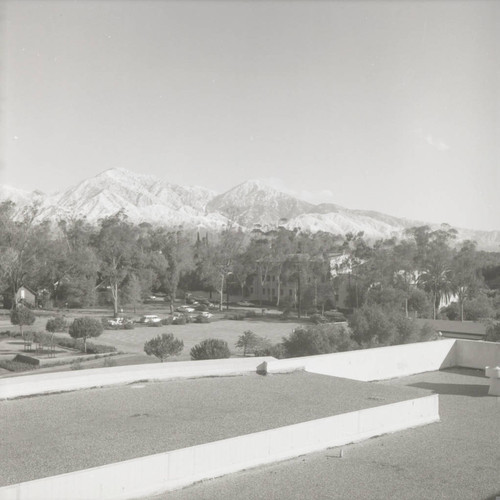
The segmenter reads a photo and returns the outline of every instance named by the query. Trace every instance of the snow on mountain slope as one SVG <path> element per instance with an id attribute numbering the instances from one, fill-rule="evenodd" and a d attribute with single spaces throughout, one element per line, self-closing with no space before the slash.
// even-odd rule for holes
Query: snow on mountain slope
<path id="1" fill-rule="evenodd" d="M 310 211 L 314 209 L 314 205 L 290 196 L 275 189 L 258 180 L 249 180 L 214 198 L 208 204 L 206 209 L 210 212 L 219 212 L 245 226 L 250 227 L 254 224 L 269 225 L 275 226 L 283 219 L 288 219 Z"/>
<path id="2" fill-rule="evenodd" d="M 367 239 L 375 239 L 396 237 L 401 235 L 404 228 L 402 225 L 389 224 L 366 216 L 353 214 L 348 212 L 342 213 L 336 213 L 314 214 L 303 214 L 288 221 L 284 226 L 289 229 L 299 228 L 304 231 L 308 231 L 313 233 L 321 231 L 339 234 L 345 234 L 349 232 L 355 233 L 362 232 Z"/>
<path id="3" fill-rule="evenodd" d="M 32 202 L 37 196 L 44 195 L 41 193 L 32 193 L 19 189 L 9 186 L 5 185 L 0 187 L 0 202 L 6 201 L 10 200 L 20 207 L 28 204 Z"/>
<path id="4" fill-rule="evenodd" d="M 282 225 L 291 229 L 298 228 L 304 231 L 316 232 L 320 231 L 344 234 L 348 232 L 356 233 L 362 231 L 369 240 L 401 236 L 407 228 L 426 224 L 425 222 L 408 220 L 373 211 L 348 209 L 334 204 L 324 204 L 314 205 L 279 191 L 258 180 L 247 181 L 219 195 L 202 187 L 176 185 L 153 176 L 136 173 L 118 168 L 108 170 L 63 192 L 47 195 L 36 191 L 31 193 L 7 186 L 0 186 L 0 201 L 11 200 L 16 203 L 18 214 L 26 206 L 35 201 L 39 204 L 39 219 L 57 219 L 86 217 L 91 223 L 122 210 L 133 223 L 147 222 L 169 226 L 182 225 L 186 228 L 201 228 L 219 230 L 229 223 L 236 223 L 244 228 L 251 229 L 258 224 L 265 229 Z M 471 239 L 477 241 L 479 248 L 500 251 L 500 231 L 477 231 L 459 228 L 458 240 Z M 437 228 L 435 224 L 427 225 Z"/>
<path id="5" fill-rule="evenodd" d="M 186 187 L 174 185 L 153 176 L 134 173 L 124 169 L 110 169 L 93 178 L 88 179 L 60 194 L 47 198 L 41 208 L 39 217 L 54 219 L 65 217 L 76 217 L 85 215 L 89 221 L 95 221 L 123 210 L 132 222 L 143 222 L 143 221 L 173 225 L 199 226 L 217 229 L 228 222 L 225 218 L 217 214 L 206 217 L 204 209 L 209 199 L 215 196 L 213 192 L 201 187 Z"/>

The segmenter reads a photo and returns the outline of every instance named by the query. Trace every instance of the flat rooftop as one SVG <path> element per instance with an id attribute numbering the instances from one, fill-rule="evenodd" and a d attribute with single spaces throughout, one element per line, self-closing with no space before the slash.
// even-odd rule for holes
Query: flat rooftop
<path id="1" fill-rule="evenodd" d="M 384 500 L 391 498 L 410 500 L 432 499 L 461 500 L 493 500 L 500 495 L 500 445 L 500 398 L 488 395 L 488 380 L 483 371 L 458 368 L 406 377 L 384 382 L 383 386 L 418 388 L 429 394 L 439 393 L 441 422 L 383 436 L 342 447 L 344 458 L 339 458 L 339 449 L 332 449 L 198 483 L 184 489 L 157 496 L 154 500 L 198 500 L 212 498 L 222 500 L 271 498 L 275 500 L 302 500 L 306 498 L 329 499 L 361 499 Z M 382 386 L 382 383 L 367 383 L 368 387 Z"/>
<path id="2" fill-rule="evenodd" d="M 430 393 L 426 388 L 410 387 L 400 384 L 369 383 L 302 372 L 262 376 L 255 374 L 241 376 L 175 380 L 160 382 L 149 382 L 0 401 L 0 419 L 2 426 L 0 437 L 0 486 L 31 480 L 205 443 L 348 412 L 426 396 Z"/>

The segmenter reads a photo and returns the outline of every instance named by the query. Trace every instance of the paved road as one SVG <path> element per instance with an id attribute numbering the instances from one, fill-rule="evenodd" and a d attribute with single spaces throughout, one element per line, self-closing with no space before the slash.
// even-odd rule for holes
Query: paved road
<path id="1" fill-rule="evenodd" d="M 500 493 L 500 398 L 487 396 L 487 380 L 470 370 L 427 373 L 394 381 L 395 385 L 415 386 L 440 395 L 441 423 L 434 424 L 373 439 L 344 447 L 344 457 L 339 459 L 339 449 L 334 449 L 196 484 L 183 490 L 158 496 L 153 500 L 235 500 L 260 500 L 264 498 L 275 500 L 329 499 L 376 500 L 396 499 L 401 500 L 477 500 L 494 499 Z"/>

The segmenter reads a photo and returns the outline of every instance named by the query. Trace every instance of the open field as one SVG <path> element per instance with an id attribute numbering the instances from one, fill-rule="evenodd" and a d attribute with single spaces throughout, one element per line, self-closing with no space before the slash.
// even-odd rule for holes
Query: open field
<path id="1" fill-rule="evenodd" d="M 172 325 L 156 327 L 142 326 L 137 324 L 133 330 L 105 330 L 101 336 L 90 341 L 96 343 L 114 346 L 125 355 L 113 356 L 113 363 L 120 365 L 159 362 L 156 358 L 145 355 L 143 349 L 144 343 L 154 337 L 163 333 L 172 333 L 184 342 L 184 349 L 180 355 L 169 358 L 169 361 L 183 361 L 190 360 L 190 350 L 193 346 L 210 337 L 224 339 L 228 344 L 233 356 L 240 356 L 242 352 L 234 347 L 239 336 L 247 330 L 251 330 L 256 334 L 267 338 L 272 343 L 277 343 L 281 341 L 283 336 L 289 335 L 300 323 L 296 321 L 281 321 L 274 316 L 258 316 L 241 320 L 228 320 L 223 318 L 228 311 L 220 312 L 216 311 L 210 323 L 189 323 L 185 325 Z M 88 309 L 86 310 L 70 310 L 61 312 L 69 322 L 78 316 L 112 317 L 110 309 Z M 147 304 L 134 314 L 123 313 L 138 320 L 142 314 L 151 313 L 157 314 L 161 317 L 166 317 L 168 313 L 165 304 Z M 55 315 L 56 311 L 37 311 L 37 318 L 33 326 L 25 327 L 26 330 L 43 331 L 48 318 Z M 0 342 L 0 355 L 10 353 L 20 339 L 6 338 Z M 7 311 L 0 315 L 0 331 L 18 331 L 18 327 L 11 324 Z M 103 359 L 85 362 L 85 367 L 103 367 Z M 45 371 L 60 371 L 69 369 L 68 365 L 49 368 L 41 368 L 36 372 Z M 230 308 L 229 313 L 245 311 L 250 309 L 239 308 Z M 11 374 L 6 370 L 0 369 L 0 376 Z M 70 336 L 64 333 L 57 333 L 58 336 Z M 20 343 L 17 350 L 22 352 L 22 347 Z"/>
<path id="2" fill-rule="evenodd" d="M 189 352 L 192 347 L 203 340 L 211 337 L 225 340 L 234 356 L 242 353 L 235 346 L 235 341 L 247 330 L 251 330 L 256 334 L 267 338 L 273 343 L 281 342 L 283 336 L 288 336 L 299 323 L 292 323 L 251 319 L 240 321 L 220 319 L 206 324 L 191 323 L 184 325 L 172 325 L 157 327 L 137 327 L 133 330 L 106 330 L 96 341 L 102 343 L 116 346 L 118 350 L 130 353 L 143 353 L 144 342 L 162 333 L 172 333 L 184 342 L 184 351 L 179 355 L 170 359 L 182 361 L 190 359 Z"/>
<path id="3" fill-rule="evenodd" d="M 271 498 L 275 500 L 302 500 L 306 498 L 324 499 L 383 500 L 390 498 L 413 500 L 431 499 L 436 500 L 494 500 L 500 496 L 500 454 L 498 443 L 500 432 L 500 398 L 487 396 L 488 382 L 480 370 L 450 369 L 443 371 L 426 373 L 384 382 L 384 385 L 417 387 L 429 393 L 439 393 L 441 422 L 376 438 L 343 447 L 343 458 L 339 458 L 339 449 L 333 449 L 199 483 L 179 491 L 157 496 L 154 500 L 206 500 L 216 498 L 220 500 Z"/>

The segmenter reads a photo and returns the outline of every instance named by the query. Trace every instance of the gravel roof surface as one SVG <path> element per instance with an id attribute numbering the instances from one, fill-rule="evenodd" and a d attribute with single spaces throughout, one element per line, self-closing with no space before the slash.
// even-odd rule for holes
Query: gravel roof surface
<path id="1" fill-rule="evenodd" d="M 0 419 L 2 426 L 0 437 L 0 485 L 5 485 L 171 450 L 347 412 L 427 395 L 427 391 L 421 389 L 360 382 L 303 372 L 295 372 L 290 374 L 261 376 L 255 374 L 233 377 L 220 377 L 135 384 L 10 400 L 0 402 Z"/>
<path id="2" fill-rule="evenodd" d="M 339 458 L 339 449 L 333 449 L 199 483 L 185 489 L 154 497 L 156 500 L 234 500 L 258 500 L 265 498 L 276 500 L 328 499 L 375 500 L 399 499 L 406 500 L 494 500 L 500 497 L 500 397 L 488 396 L 488 381 L 481 370 L 450 369 L 444 371 L 421 374 L 385 382 L 393 385 L 423 388 L 429 393 L 439 393 L 441 422 L 383 436 L 342 447 L 344 458 Z"/>

